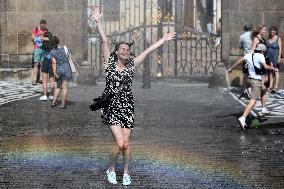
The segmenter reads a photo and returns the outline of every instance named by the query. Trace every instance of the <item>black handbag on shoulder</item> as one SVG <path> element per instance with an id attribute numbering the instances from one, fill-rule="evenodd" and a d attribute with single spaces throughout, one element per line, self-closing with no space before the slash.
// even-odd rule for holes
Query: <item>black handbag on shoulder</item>
<path id="1" fill-rule="evenodd" d="M 92 111 L 96 111 L 100 109 L 108 107 L 110 103 L 113 96 L 113 94 L 110 94 L 104 93 L 98 97 L 93 99 L 93 105 L 92 103 L 89 107 Z"/>

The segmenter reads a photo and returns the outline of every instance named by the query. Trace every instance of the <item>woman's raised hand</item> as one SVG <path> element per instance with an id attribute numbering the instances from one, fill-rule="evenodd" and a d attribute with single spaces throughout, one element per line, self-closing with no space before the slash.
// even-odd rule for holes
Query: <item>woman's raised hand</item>
<path id="1" fill-rule="evenodd" d="M 102 17 L 102 12 L 101 14 L 99 7 L 98 9 L 97 7 L 93 9 L 91 14 L 93 18 L 94 18 L 96 22 L 100 22 Z"/>
<path id="2" fill-rule="evenodd" d="M 165 42 L 168 41 L 175 39 L 176 33 L 177 32 L 168 32 L 164 34 L 163 39 Z"/>

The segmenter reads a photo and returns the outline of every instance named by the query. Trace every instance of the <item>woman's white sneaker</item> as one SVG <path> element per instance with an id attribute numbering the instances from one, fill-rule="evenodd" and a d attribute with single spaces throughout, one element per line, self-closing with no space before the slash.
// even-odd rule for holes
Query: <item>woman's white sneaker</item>
<path id="1" fill-rule="evenodd" d="M 47 99 L 47 96 L 44 95 L 40 97 L 39 100 L 44 101 L 48 100 Z"/>
<path id="2" fill-rule="evenodd" d="M 106 172 L 108 181 L 112 184 L 117 184 L 116 175 L 117 174 L 113 171 L 110 171 L 109 168 Z"/>
<path id="3" fill-rule="evenodd" d="M 124 174 L 123 177 L 123 185 L 126 186 L 131 184 L 131 178 L 129 174 Z"/>

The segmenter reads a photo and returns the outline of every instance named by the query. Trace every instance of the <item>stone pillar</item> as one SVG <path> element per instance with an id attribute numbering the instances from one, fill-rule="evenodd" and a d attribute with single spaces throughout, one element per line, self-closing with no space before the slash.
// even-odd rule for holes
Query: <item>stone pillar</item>
<path id="1" fill-rule="evenodd" d="M 76 79 L 76 83 L 84 85 L 96 85 L 96 80 L 97 78 L 94 71 L 92 66 L 91 66 L 90 62 L 86 61 L 84 61 L 80 64 L 80 68 L 78 77 Z"/>

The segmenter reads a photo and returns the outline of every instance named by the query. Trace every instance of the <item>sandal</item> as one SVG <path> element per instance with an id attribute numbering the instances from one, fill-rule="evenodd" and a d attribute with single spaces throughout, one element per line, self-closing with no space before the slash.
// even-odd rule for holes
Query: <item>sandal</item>
<path id="1" fill-rule="evenodd" d="M 66 105 L 61 105 L 61 109 L 66 109 Z"/>
<path id="2" fill-rule="evenodd" d="M 56 106 L 57 104 L 56 103 L 52 103 L 51 106 L 52 108 Z"/>

